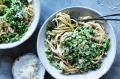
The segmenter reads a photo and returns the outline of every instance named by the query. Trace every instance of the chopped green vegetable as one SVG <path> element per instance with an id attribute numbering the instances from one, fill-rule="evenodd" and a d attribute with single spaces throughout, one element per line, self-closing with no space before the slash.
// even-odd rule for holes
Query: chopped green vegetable
<path id="1" fill-rule="evenodd" d="M 56 22 L 55 24 L 48 25 L 48 28 L 46 32 L 46 40 L 48 41 L 45 41 L 46 45 L 46 53 L 49 61 L 51 65 L 55 67 L 57 69 L 61 71 L 61 73 L 66 74 L 80 73 L 84 73 L 89 71 L 91 70 L 95 70 L 101 67 L 102 62 L 102 58 L 107 55 L 107 52 L 109 48 L 110 44 L 110 39 L 107 37 L 105 35 L 104 29 L 101 28 L 103 27 L 99 27 L 100 24 L 95 22 L 90 21 L 86 22 L 71 22 L 70 15 L 63 13 L 58 13 L 54 19 L 52 20 Z M 73 26 L 75 28 L 70 28 Z M 98 24 L 98 26 L 96 25 Z M 57 24 L 57 28 L 56 26 Z M 66 22 L 63 22 L 64 21 Z"/>
<path id="2" fill-rule="evenodd" d="M 0 17 L 1 15 L 0 20 L 0 31 L 1 29 L 0 36 L 0 43 L 10 43 L 18 41 L 23 37 L 25 33 L 28 29 L 28 27 L 31 21 L 32 21 L 33 15 L 29 16 L 29 15 L 26 11 L 28 7 L 29 10 L 28 6 L 32 4 L 29 4 L 27 0 L 0 0 L 0 4 L 6 6 L 2 9 L 0 9 Z"/>

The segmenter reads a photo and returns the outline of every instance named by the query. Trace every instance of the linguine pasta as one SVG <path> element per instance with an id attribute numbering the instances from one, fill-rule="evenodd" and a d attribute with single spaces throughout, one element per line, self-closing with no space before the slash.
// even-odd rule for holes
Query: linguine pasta
<path id="1" fill-rule="evenodd" d="M 46 34 L 46 41 L 45 39 L 47 57 L 48 57 L 50 64 L 56 68 L 62 72 L 60 73 L 66 74 L 83 73 L 84 73 L 90 70 L 95 70 L 99 68 L 100 68 L 102 61 L 103 57 L 108 54 L 106 53 L 109 47 L 110 39 L 106 37 L 105 30 L 104 32 L 103 22 L 99 21 L 94 21 L 96 20 L 84 22 L 79 22 L 73 19 L 71 19 L 71 15 L 65 13 L 59 12 L 61 13 L 56 14 L 55 18 L 52 21 L 50 25 L 48 25 L 48 28 Z M 78 17 L 78 19 L 86 19 L 93 18 L 90 16 L 85 16 L 81 17 Z"/>
<path id="2" fill-rule="evenodd" d="M 24 35 L 24 34 L 27 30 L 30 23 L 31 22 L 34 15 L 34 11 L 33 7 L 32 0 L 0 0 L 0 43 L 8 43 L 15 42 L 21 39 Z"/>

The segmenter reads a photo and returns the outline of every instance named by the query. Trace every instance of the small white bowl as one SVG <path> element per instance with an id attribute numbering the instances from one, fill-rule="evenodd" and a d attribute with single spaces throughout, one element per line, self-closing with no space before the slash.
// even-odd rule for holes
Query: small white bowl
<path id="1" fill-rule="evenodd" d="M 56 13 L 61 12 L 68 12 L 72 15 L 76 17 L 83 15 L 97 16 L 101 16 L 102 15 L 98 12 L 92 9 L 84 7 L 69 7 L 71 8 L 66 8 L 59 11 L 54 14 L 47 19 L 41 28 L 41 29 L 38 36 L 37 43 L 37 49 L 39 57 L 41 61 L 41 62 L 46 69 L 54 78 L 59 79 L 97 79 L 103 76 L 110 68 L 114 60 L 116 52 L 116 41 L 115 34 L 112 27 L 109 23 L 105 21 L 104 25 L 105 27 L 105 32 L 109 34 L 108 35 L 110 38 L 110 47 L 108 51 L 108 56 L 103 59 L 103 62 L 100 68 L 94 71 L 90 71 L 84 74 L 78 74 L 68 75 L 64 75 L 60 73 L 59 72 L 59 71 L 52 66 L 50 65 L 45 52 L 46 46 L 45 47 L 45 42 L 44 42 L 46 38 L 46 28 L 50 21 L 55 17 Z"/>
<path id="2" fill-rule="evenodd" d="M 39 68 L 38 73 L 36 70 L 37 74 L 38 75 L 34 74 L 37 76 L 37 79 L 44 79 L 45 73 L 45 68 L 44 68 L 36 55 L 32 53 L 28 53 L 26 54 L 22 56 L 21 56 L 14 61 L 12 68 L 12 72 L 14 79 L 19 79 L 23 78 L 23 75 L 25 78 L 26 74 L 28 77 L 28 74 L 27 73 L 29 70 L 28 69 L 31 69 L 31 63 L 33 66 L 33 63 L 37 64 L 36 63 L 36 61 L 38 65 L 39 63 L 39 67 L 37 68 Z M 23 67 L 25 71 L 22 72 L 20 69 L 24 70 L 23 69 Z M 32 67 L 33 68 L 35 67 L 32 66 Z M 27 72 L 26 71 L 27 68 Z"/>
<path id="3" fill-rule="evenodd" d="M 6 49 L 15 47 L 21 44 L 27 40 L 29 38 L 31 38 L 29 37 L 33 34 L 37 27 L 39 21 L 40 15 L 40 0 L 33 0 L 34 10 L 35 14 L 32 22 L 31 23 L 31 24 L 28 29 L 28 32 L 27 30 L 25 34 L 19 41 L 15 42 L 6 44 L 0 44 L 0 49 Z"/>

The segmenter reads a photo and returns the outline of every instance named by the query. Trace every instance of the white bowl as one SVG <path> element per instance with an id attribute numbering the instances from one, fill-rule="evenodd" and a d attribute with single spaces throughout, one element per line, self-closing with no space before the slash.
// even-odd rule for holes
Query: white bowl
<path id="1" fill-rule="evenodd" d="M 34 9 L 35 15 L 32 22 L 31 23 L 31 24 L 28 29 L 28 30 L 25 34 L 19 41 L 11 43 L 5 44 L 0 44 L 0 49 L 4 49 L 11 48 L 15 47 L 21 44 L 27 40 L 29 37 L 30 39 L 30 37 L 34 32 L 37 27 L 39 21 L 40 15 L 40 1 L 38 0 L 33 0 Z"/>
<path id="2" fill-rule="evenodd" d="M 45 76 L 45 68 L 42 65 L 37 56 L 32 53 L 28 53 L 22 56 L 21 56 L 15 60 L 12 67 L 12 74 L 13 74 L 14 79 L 21 79 L 21 76 L 23 78 L 23 75 L 25 77 L 26 74 L 28 76 L 27 72 L 26 72 L 26 70 L 24 71 L 24 73 L 23 72 L 22 73 L 20 69 L 23 69 L 24 68 L 28 70 L 28 69 L 31 69 L 31 64 L 35 63 L 35 60 L 38 60 L 37 65 L 39 63 L 39 69 L 37 73 L 37 77 L 38 79 L 44 79 L 44 76 Z M 28 69 L 26 67 L 28 67 Z M 31 60 L 31 59 L 33 59 Z M 33 60 L 33 61 L 32 61 Z M 26 73 L 25 73 L 26 72 Z M 38 77 L 39 77 L 39 78 Z"/>
<path id="3" fill-rule="evenodd" d="M 69 7 L 71 8 L 66 8 L 59 11 L 54 14 L 48 18 L 42 26 L 38 36 L 37 45 L 37 49 L 39 57 L 41 61 L 41 62 L 46 69 L 54 78 L 61 79 L 97 79 L 104 75 L 110 68 L 114 60 L 116 52 L 116 41 L 115 34 L 113 30 L 113 29 L 109 23 L 105 21 L 105 25 L 104 23 L 105 28 L 105 32 L 110 34 L 107 35 L 110 37 L 110 47 L 108 51 L 108 56 L 103 59 L 103 62 L 100 68 L 94 71 L 90 71 L 84 74 L 80 74 L 68 75 L 64 75 L 60 73 L 59 72 L 59 71 L 49 64 L 49 62 L 46 55 L 45 51 L 46 45 L 45 47 L 45 42 L 44 42 L 46 38 L 46 28 L 50 21 L 54 18 L 56 13 L 61 12 L 68 12 L 72 15 L 77 17 L 81 15 L 99 16 L 100 16 L 102 15 L 98 12 L 92 9 L 83 7 Z"/>

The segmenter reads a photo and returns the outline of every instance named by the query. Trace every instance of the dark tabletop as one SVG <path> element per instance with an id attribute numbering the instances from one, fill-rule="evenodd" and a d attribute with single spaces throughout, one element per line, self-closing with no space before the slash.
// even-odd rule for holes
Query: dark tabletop
<path id="1" fill-rule="evenodd" d="M 92 8 L 98 11 L 104 15 L 109 14 L 116 13 L 120 13 L 120 0 L 40 0 L 41 4 L 41 15 L 39 23 L 37 28 L 35 32 L 30 38 L 31 39 L 29 39 L 21 45 L 17 47 L 10 49 L 4 50 L 0 50 L 0 79 L 13 79 L 12 77 L 11 70 L 12 64 L 15 58 L 26 53 L 35 52 L 33 53 L 37 54 L 36 47 L 37 36 L 40 28 L 46 19 L 55 12 L 63 8 L 73 6 L 83 6 Z M 115 32 L 117 41 L 117 52 L 115 60 L 111 68 L 101 79 L 120 79 L 120 50 L 119 52 L 120 46 L 120 21 L 118 22 L 112 21 L 112 22 L 110 21 L 111 24 Z M 46 71 L 45 78 L 46 79 L 55 79 L 53 78 L 52 78 Z M 120 17 L 113 17 L 116 18 L 120 18 Z"/>

